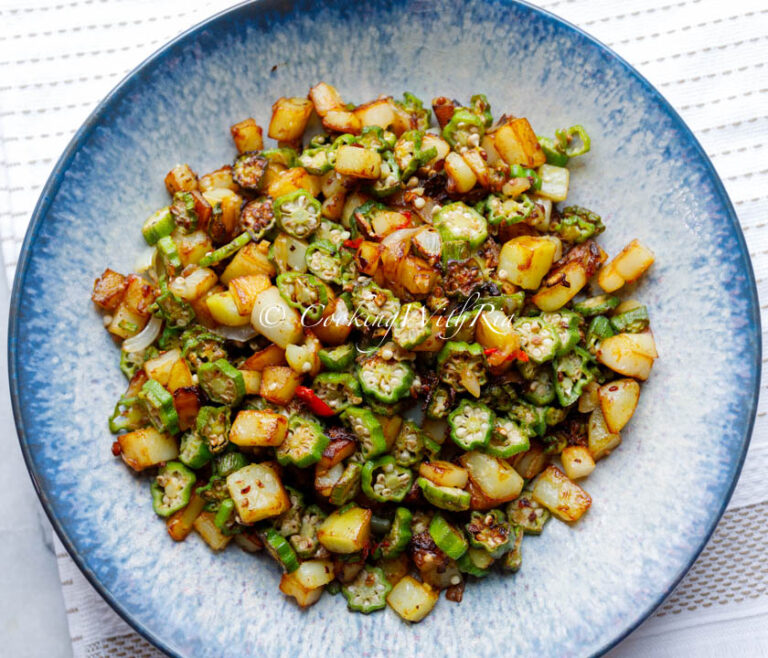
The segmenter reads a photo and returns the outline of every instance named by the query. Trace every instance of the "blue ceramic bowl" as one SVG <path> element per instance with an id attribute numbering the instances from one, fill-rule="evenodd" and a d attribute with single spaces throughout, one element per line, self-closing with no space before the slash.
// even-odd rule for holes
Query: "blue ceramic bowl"
<path id="1" fill-rule="evenodd" d="M 579 30 L 531 6 L 503 0 L 386 0 L 370 3 L 263 0 L 227 11 L 178 38 L 138 68 L 108 96 L 73 139 L 47 184 L 28 231 L 14 287 L 10 331 L 10 374 L 16 420 L 29 469 L 55 528 L 84 573 L 121 615 L 159 647 L 182 656 L 498 655 L 585 655 L 608 649 L 644 619 L 683 576 L 712 532 L 736 483 L 752 427 L 759 383 L 760 333 L 754 278 L 736 215 L 707 157 L 680 118 L 656 91 L 620 58 Z M 524 566 L 516 577 L 493 576 L 468 588 L 460 606 L 443 601 L 423 623 L 409 627 L 389 611 L 369 616 L 348 614 L 342 599 L 325 595 L 315 607 L 303 612 L 278 592 L 279 571 L 267 560 L 232 549 L 216 556 L 195 536 L 175 545 L 151 510 L 147 479 L 135 477 L 111 455 L 106 420 L 125 384 L 117 366 L 118 354 L 89 301 L 92 281 L 107 265 L 128 272 L 141 247 L 141 220 L 167 201 L 162 180 L 173 163 L 189 162 L 197 172 L 214 168 L 234 157 L 228 125 L 250 115 L 265 122 L 276 97 L 303 94 L 320 79 L 337 85 L 345 99 L 363 102 L 383 92 L 411 91 L 427 99 L 439 94 L 466 100 L 474 92 L 487 92 L 494 109 L 527 116 L 542 135 L 579 121 L 592 133 L 593 151 L 573 164 L 570 200 L 600 211 L 610 228 L 602 241 L 611 254 L 634 236 L 655 250 L 657 261 L 635 293 L 649 306 L 661 356 L 622 444 L 584 484 L 595 504 L 575 528 L 553 521 L 541 537 L 526 540 Z"/>

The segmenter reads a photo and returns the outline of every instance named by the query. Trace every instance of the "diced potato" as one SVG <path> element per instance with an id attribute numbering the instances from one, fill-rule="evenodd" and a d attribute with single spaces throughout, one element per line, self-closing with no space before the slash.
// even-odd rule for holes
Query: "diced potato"
<path id="1" fill-rule="evenodd" d="M 250 370 L 238 370 L 243 378 L 245 386 L 245 395 L 258 395 L 261 383 L 261 372 Z"/>
<path id="2" fill-rule="evenodd" d="M 574 297 L 587 284 L 587 272 L 581 262 L 571 261 L 560 267 L 547 277 L 539 290 L 531 299 L 538 308 L 546 312 L 552 312 L 560 309 Z"/>
<path id="3" fill-rule="evenodd" d="M 313 377 L 320 371 L 321 365 L 318 354 L 321 347 L 320 343 L 313 335 L 311 338 L 305 339 L 304 345 L 297 345 L 293 344 L 286 347 L 285 355 L 288 365 L 297 373 L 301 375 L 308 374 Z"/>
<path id="4" fill-rule="evenodd" d="M 355 261 L 361 274 L 373 276 L 378 268 L 381 248 L 379 243 L 370 241 L 363 241 L 358 248 L 355 257 Z"/>
<path id="5" fill-rule="evenodd" d="M 250 318 L 252 326 L 265 337 L 283 349 L 290 344 L 298 344 L 302 342 L 304 337 L 301 317 L 297 310 L 289 305 L 282 296 L 277 287 L 272 286 L 257 295 Z"/>
<path id="6" fill-rule="evenodd" d="M 344 104 L 342 99 L 335 87 L 324 82 L 321 82 L 310 89 L 308 96 L 312 103 L 316 112 L 320 117 L 324 117 L 330 111 L 336 109 L 343 108 Z"/>
<path id="7" fill-rule="evenodd" d="M 605 421 L 601 408 L 597 407 L 591 412 L 588 424 L 588 448 L 594 460 L 596 461 L 606 456 L 621 443 L 621 436 L 617 433 L 611 433 Z"/>
<path id="8" fill-rule="evenodd" d="M 247 325 L 250 320 L 250 314 L 241 315 L 232 292 L 229 289 L 206 296 L 205 302 L 214 321 L 221 325 L 234 327 Z"/>
<path id="9" fill-rule="evenodd" d="M 602 412 L 607 426 L 610 432 L 615 434 L 619 433 L 632 417 L 637 405 L 640 393 L 640 385 L 633 379 L 620 379 L 608 383 L 600 387 L 598 395 Z"/>
<path id="10" fill-rule="evenodd" d="M 270 160 L 267 164 L 260 186 L 261 189 L 269 190 L 270 186 L 278 179 L 281 173 L 287 170 L 287 166 L 279 162 L 272 160 Z"/>
<path id="11" fill-rule="evenodd" d="M 144 364 L 144 369 L 150 379 L 154 379 L 164 386 L 168 384 L 171 373 L 174 366 L 181 358 L 181 351 L 178 349 L 173 349 L 162 353 L 152 359 L 147 360 Z"/>
<path id="12" fill-rule="evenodd" d="M 488 164 L 484 158 L 482 157 L 477 149 L 472 149 L 464 152 L 462 156 L 467 165 L 471 168 L 479 184 L 483 187 L 488 187 L 490 183 L 490 176 Z"/>
<path id="13" fill-rule="evenodd" d="M 230 189 L 222 188 L 206 191 L 203 195 L 206 200 L 213 207 L 220 205 L 221 210 L 220 221 L 227 234 L 233 234 L 237 225 L 240 215 L 243 200 L 241 196 Z"/>
<path id="14" fill-rule="evenodd" d="M 227 486 L 239 516 L 245 524 L 254 523 L 263 519 L 276 516 L 287 510 L 290 506 L 290 502 L 279 478 L 273 469 L 263 464 L 252 463 L 230 474 L 226 480 Z"/>
<path id="15" fill-rule="evenodd" d="M 275 266 L 269 261 L 268 254 L 269 243 L 263 242 L 258 244 L 251 242 L 238 251 L 227 266 L 221 276 L 222 283 L 226 285 L 232 280 L 239 277 L 262 274 L 268 277 L 274 277 L 276 273 Z"/>
<path id="16" fill-rule="evenodd" d="M 452 487 L 462 489 L 466 486 L 469 476 L 468 470 L 447 461 L 437 460 L 430 462 L 422 462 L 419 467 L 419 474 L 436 484 L 440 486 Z"/>
<path id="17" fill-rule="evenodd" d="M 389 210 L 382 210 L 374 214 L 371 220 L 371 225 L 375 238 L 381 239 L 398 229 L 402 227 L 408 223 L 408 218 L 400 212 Z"/>
<path id="18" fill-rule="evenodd" d="M 380 99 L 359 106 L 353 111 L 360 121 L 363 127 L 372 126 L 378 126 L 384 129 L 388 128 L 395 122 L 395 113 L 393 109 L 391 99 Z"/>
<path id="19" fill-rule="evenodd" d="M 202 296 L 215 285 L 217 281 L 217 277 L 214 271 L 208 268 L 197 268 L 184 277 L 176 277 L 169 282 L 169 290 L 181 298 L 188 301 L 192 301 Z"/>
<path id="20" fill-rule="evenodd" d="M 483 310 L 478 319 L 475 329 L 475 340 L 487 349 L 498 349 L 504 358 L 520 348 L 520 336 L 512 327 L 512 320 L 502 310 Z"/>
<path id="21" fill-rule="evenodd" d="M 306 190 L 315 198 L 320 192 L 320 178 L 307 172 L 303 167 L 292 167 L 277 174 L 275 178 L 267 187 L 267 192 L 273 199 L 293 192 L 300 189 Z"/>
<path id="22" fill-rule="evenodd" d="M 356 178 L 371 180 L 375 180 L 379 178 L 381 169 L 381 158 L 380 154 L 372 150 L 350 145 L 343 145 L 338 148 L 334 168 L 338 173 Z"/>
<path id="23" fill-rule="evenodd" d="M 450 180 L 449 183 L 451 190 L 461 194 L 468 192 L 477 184 L 477 178 L 473 170 L 467 163 L 461 155 L 456 152 L 450 152 L 445 159 L 445 171 Z"/>
<path id="24" fill-rule="evenodd" d="M 261 372 L 266 366 L 285 365 L 285 350 L 273 344 L 266 348 L 255 353 L 245 361 L 241 367 L 244 370 L 248 370 Z"/>
<path id="25" fill-rule="evenodd" d="M 287 433 L 288 424 L 285 415 L 262 410 L 240 410 L 232 425 L 230 431 L 229 440 L 236 445 L 248 447 L 263 446 L 275 447 L 281 445 Z"/>
<path id="26" fill-rule="evenodd" d="M 177 247 L 182 264 L 185 267 L 191 264 L 196 264 L 209 252 L 213 250 L 213 244 L 208 234 L 205 231 L 199 230 L 188 234 L 180 233 L 176 233 L 172 236 Z"/>
<path id="27" fill-rule="evenodd" d="M 569 478 L 574 480 L 588 476 L 595 469 L 595 463 L 591 454 L 585 446 L 571 445 L 563 449 L 561 453 L 561 460 L 566 474 Z"/>
<path id="28" fill-rule="evenodd" d="M 538 172 L 541 178 L 542 183 L 537 195 L 555 202 L 563 201 L 567 198 L 569 186 L 569 169 L 548 164 L 544 164 L 539 167 Z"/>
<path id="29" fill-rule="evenodd" d="M 121 304 L 127 310 L 135 314 L 144 318 L 149 318 L 151 314 L 150 307 L 155 298 L 155 289 L 145 279 L 133 274 L 127 277 L 128 284 L 125 291 Z"/>
<path id="30" fill-rule="evenodd" d="M 643 332 L 632 334 L 626 334 L 626 340 L 633 345 L 633 349 L 638 353 L 654 359 L 658 358 L 658 354 L 654 338 L 652 333 L 649 329 Z"/>
<path id="31" fill-rule="evenodd" d="M 204 509 L 206 502 L 203 498 L 193 493 L 188 504 L 182 509 L 176 512 L 166 520 L 167 531 L 174 541 L 182 541 L 189 535 L 193 528 L 193 524 L 195 520 Z"/>
<path id="32" fill-rule="evenodd" d="M 486 153 L 488 165 L 493 166 L 504 162 L 496 149 L 494 141 L 493 134 L 486 133 L 481 142 L 481 147 Z"/>
<path id="33" fill-rule="evenodd" d="M 173 400 L 175 409 L 179 419 L 179 426 L 181 431 L 185 431 L 193 427 L 200 409 L 204 401 L 202 398 L 201 391 L 198 387 L 192 386 L 178 388 L 173 391 Z"/>
<path id="34" fill-rule="evenodd" d="M 244 315 L 250 317 L 257 295 L 271 286 L 271 282 L 269 276 L 262 274 L 254 274 L 239 277 L 232 279 L 229 284 L 229 289 L 231 293 L 238 311 L 240 315 Z"/>
<path id="35" fill-rule="evenodd" d="M 313 588 L 308 588 L 303 585 L 296 574 L 297 572 L 282 574 L 279 586 L 280 590 L 286 595 L 294 598 L 299 606 L 303 608 L 307 608 L 317 602 L 323 593 L 323 587 Z"/>
<path id="36" fill-rule="evenodd" d="M 620 251 L 614 259 L 602 268 L 598 276 L 598 284 L 607 292 L 613 292 L 621 288 L 624 284 L 636 281 L 653 263 L 655 259 L 654 254 L 637 240 L 633 240 Z"/>
<path id="37" fill-rule="evenodd" d="M 330 132 L 336 132 L 359 135 L 362 129 L 362 124 L 360 119 L 353 113 L 344 109 L 331 109 L 322 119 L 322 124 L 324 128 Z"/>
<path id="38" fill-rule="evenodd" d="M 320 526 L 317 531 L 318 540 L 328 550 L 336 553 L 349 554 L 362 550 L 368 542 L 370 535 L 371 510 L 355 506 L 345 510 L 343 508 L 332 513 Z"/>
<path id="39" fill-rule="evenodd" d="M 178 164 L 165 176 L 165 184 L 168 192 L 172 197 L 176 192 L 183 191 L 193 191 L 198 189 L 198 180 L 196 175 L 187 164 Z"/>
<path id="40" fill-rule="evenodd" d="M 275 102 L 272 107 L 272 114 L 268 130 L 268 136 L 279 141 L 290 142 L 297 142 L 302 136 L 305 130 L 313 108 L 312 102 L 302 98 L 288 98 L 282 97 Z"/>
<path id="41" fill-rule="evenodd" d="M 621 333 L 601 341 L 597 350 L 596 357 L 599 362 L 620 374 L 645 381 L 650 374 L 655 359 L 637 351 L 636 345 L 631 338 L 632 334 Z"/>
<path id="42" fill-rule="evenodd" d="M 449 425 L 445 419 L 433 419 L 425 417 L 422 423 L 422 430 L 433 440 L 438 444 L 443 445 L 448 437 L 449 429 Z"/>
<path id="43" fill-rule="evenodd" d="M 218 189 L 224 189 L 236 192 L 239 190 L 239 186 L 234 181 L 232 173 L 232 168 L 229 164 L 224 166 L 199 178 L 199 188 L 205 199 L 207 193 L 211 192 Z M 214 204 L 209 201 L 213 207 Z"/>
<path id="44" fill-rule="evenodd" d="M 393 112 L 394 119 L 392 123 L 391 129 L 398 138 L 405 132 L 417 128 L 416 120 L 406 110 L 395 103 L 391 97 L 387 99 Z"/>
<path id="45" fill-rule="evenodd" d="M 330 496 L 334 485 L 339 481 L 344 471 L 344 465 L 337 462 L 334 466 L 327 470 L 322 469 L 318 463 L 315 470 L 315 476 L 314 485 L 317 492 L 322 496 L 326 498 Z"/>
<path id="46" fill-rule="evenodd" d="M 317 465 L 318 472 L 326 472 L 330 470 L 347 458 L 353 455 L 357 448 L 357 444 L 354 440 L 342 438 L 338 438 L 330 441 Z"/>
<path id="47" fill-rule="evenodd" d="M 115 310 L 122 300 L 128 283 L 126 277 L 108 268 L 104 272 L 95 282 L 93 290 L 92 299 L 96 305 L 105 310 L 111 311 Z"/>
<path id="48" fill-rule="evenodd" d="M 198 299 L 190 301 L 190 304 L 194 310 L 197 322 L 205 327 L 210 328 L 216 327 L 218 323 L 213 318 L 207 304 L 207 300 L 210 296 L 224 291 L 223 287 L 217 284 Z"/>
<path id="49" fill-rule="evenodd" d="M 192 374 L 188 365 L 184 359 L 181 358 L 174 363 L 169 374 L 166 388 L 172 393 L 178 389 L 193 386 Z"/>
<path id="50" fill-rule="evenodd" d="M 253 118 L 248 118 L 231 126 L 230 130 L 236 147 L 239 153 L 261 150 L 263 149 L 263 133 L 262 129 Z"/>
<path id="51" fill-rule="evenodd" d="M 609 263 L 601 268 L 598 274 L 598 285 L 607 293 L 613 292 L 621 288 L 625 283 L 623 279 L 614 268 L 612 263 Z"/>
<path id="52" fill-rule="evenodd" d="M 550 460 L 549 455 L 546 454 L 544 448 L 540 442 L 531 441 L 531 446 L 529 450 L 514 456 L 511 461 L 515 469 L 524 479 L 529 480 L 537 475 L 546 468 Z"/>
<path id="53" fill-rule="evenodd" d="M 126 464 L 136 471 L 140 471 L 177 458 L 178 454 L 178 445 L 176 439 L 168 434 L 162 433 L 151 426 L 121 435 L 117 438 L 121 451 L 121 457 Z"/>
<path id="54" fill-rule="evenodd" d="M 396 282 L 403 286 L 407 291 L 414 295 L 427 295 L 433 288 L 438 276 L 437 270 L 422 259 L 414 256 L 407 256 L 400 264 L 397 268 Z"/>
<path id="55" fill-rule="evenodd" d="M 346 226 L 353 226 L 355 221 L 353 217 L 353 214 L 356 209 L 371 199 L 370 195 L 357 191 L 355 191 L 346 197 L 342 211 L 341 218 L 341 223 Z"/>
<path id="56" fill-rule="evenodd" d="M 500 503 L 512 500 L 518 497 L 524 487 L 524 480 L 508 462 L 477 451 L 464 453 L 460 459 L 461 463 L 467 470 L 470 478 L 482 491 L 487 497 Z"/>
<path id="57" fill-rule="evenodd" d="M 107 328 L 108 332 L 121 338 L 127 338 L 138 334 L 144 327 L 149 319 L 145 317 L 137 314 L 127 309 L 122 301 L 113 314 L 111 322 Z"/>
<path id="58" fill-rule="evenodd" d="M 388 581 L 394 585 L 407 575 L 410 568 L 410 562 L 406 553 L 402 553 L 395 558 L 387 559 L 382 559 L 376 563 L 383 571 Z"/>
<path id="59" fill-rule="evenodd" d="M 525 235 L 511 239 L 505 243 L 500 252 L 497 273 L 498 277 L 520 287 L 530 290 L 538 288 L 554 261 L 556 246 L 554 242 L 542 237 Z"/>
<path id="60" fill-rule="evenodd" d="M 233 537 L 225 535 L 215 524 L 215 514 L 212 512 L 204 511 L 196 517 L 193 523 L 194 529 L 211 549 L 215 551 L 224 550 Z"/>
<path id="61" fill-rule="evenodd" d="M 426 151 L 434 147 L 437 153 L 431 160 L 426 163 L 429 167 L 440 161 L 445 160 L 451 151 L 450 145 L 442 138 L 427 132 L 422 139 L 422 150 Z"/>
<path id="62" fill-rule="evenodd" d="M 391 448 L 398 435 L 402 425 L 402 419 L 399 415 L 383 416 L 375 416 L 381 425 L 388 451 Z"/>
<path id="63" fill-rule="evenodd" d="M 581 413 L 589 413 L 599 406 L 599 402 L 598 391 L 600 386 L 596 381 L 592 381 L 587 384 L 584 387 L 578 403 L 578 411 Z"/>
<path id="64" fill-rule="evenodd" d="M 433 316 L 429 318 L 431 334 L 424 342 L 412 349 L 416 352 L 425 351 L 435 352 L 440 350 L 445 342 L 444 338 L 446 329 L 446 321 L 445 316 Z"/>
<path id="65" fill-rule="evenodd" d="M 274 404 L 285 405 L 293 399 L 297 387 L 301 381 L 302 376 L 295 372 L 292 368 L 284 366 L 266 366 L 262 372 L 262 379 L 259 394 L 265 399 Z"/>
<path id="66" fill-rule="evenodd" d="M 438 601 L 439 593 L 431 588 L 428 584 L 421 583 L 407 574 L 397 582 L 387 597 L 387 603 L 401 618 L 411 622 L 418 622 L 428 615 Z"/>
<path id="67" fill-rule="evenodd" d="M 492 133 L 494 146 L 500 157 L 509 165 L 519 164 L 528 167 L 537 167 L 546 163 L 546 158 L 539 144 L 536 135 L 526 118 L 511 119 Z"/>
<path id="68" fill-rule="evenodd" d="M 352 329 L 352 317 L 349 309 L 343 300 L 337 299 L 327 305 L 324 315 L 320 321 L 312 326 L 312 330 L 317 338 L 325 345 L 332 346 L 343 344 L 347 339 Z"/>
<path id="69" fill-rule="evenodd" d="M 554 515 L 564 521 L 570 522 L 578 520 L 591 507 L 591 498 L 588 493 L 570 479 L 554 465 L 550 465 L 539 475 L 534 484 L 532 498 L 541 505 L 545 507 Z"/>
<path id="70" fill-rule="evenodd" d="M 470 478 L 466 486 L 466 491 L 470 493 L 470 510 L 487 510 L 498 506 L 500 503 L 494 499 L 489 498 Z"/>
<path id="71" fill-rule="evenodd" d="M 294 573 L 296 578 L 302 586 L 308 589 L 314 589 L 322 587 L 330 582 L 334 579 L 334 572 L 333 563 L 329 560 L 316 559 L 302 562 L 299 567 Z"/>

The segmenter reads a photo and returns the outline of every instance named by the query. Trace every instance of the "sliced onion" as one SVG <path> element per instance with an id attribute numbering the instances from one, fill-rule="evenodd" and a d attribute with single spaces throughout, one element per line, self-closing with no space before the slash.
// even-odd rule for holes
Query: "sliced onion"
<path id="1" fill-rule="evenodd" d="M 134 272 L 141 274 L 153 268 L 155 260 L 156 249 L 152 247 L 144 250 L 138 255 L 134 263 Z"/>
<path id="2" fill-rule="evenodd" d="M 221 336 L 225 339 L 240 342 L 245 342 L 250 340 L 257 336 L 258 332 L 249 324 L 234 327 L 219 325 L 211 329 L 211 332 Z"/>
<path id="3" fill-rule="evenodd" d="M 380 258 L 382 267 L 382 271 L 385 277 L 392 281 L 396 280 L 397 270 L 399 265 L 405 258 L 408 254 L 410 249 L 410 239 L 420 229 L 416 228 L 400 229 L 395 231 L 384 238 L 381 243 L 381 251 Z"/>
<path id="4" fill-rule="evenodd" d="M 152 344 L 159 335 L 162 325 L 160 318 L 153 316 L 142 330 L 136 335 L 125 340 L 122 345 L 122 350 L 130 353 L 135 352 L 142 352 Z"/>

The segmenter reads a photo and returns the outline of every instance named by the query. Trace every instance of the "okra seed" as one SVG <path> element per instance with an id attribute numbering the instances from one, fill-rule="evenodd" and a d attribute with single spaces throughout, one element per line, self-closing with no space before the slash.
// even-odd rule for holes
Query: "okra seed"
<path id="1" fill-rule="evenodd" d="M 418 197 L 414 200 L 413 205 L 418 209 L 423 209 L 426 204 L 425 200 L 421 197 Z"/>
<path id="2" fill-rule="evenodd" d="M 105 315 L 103 318 L 103 323 L 105 327 L 110 325 L 113 321 L 113 317 L 110 315 Z"/>
<path id="3" fill-rule="evenodd" d="M 451 577 L 450 582 L 453 585 L 458 585 L 461 581 L 461 580 L 460 576 L 456 575 L 455 575 Z"/>

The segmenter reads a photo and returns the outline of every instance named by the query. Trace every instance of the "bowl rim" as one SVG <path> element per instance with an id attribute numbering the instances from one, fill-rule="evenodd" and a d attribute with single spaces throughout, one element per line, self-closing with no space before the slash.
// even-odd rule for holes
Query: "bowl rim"
<path id="1" fill-rule="evenodd" d="M 44 511 L 61 542 L 89 583 L 120 617 L 143 638 L 168 655 L 178 656 L 163 639 L 132 617 L 131 613 L 108 591 L 72 544 L 62 524 L 54 514 L 47 494 L 42 486 L 28 445 L 22 412 L 21 393 L 18 386 L 17 343 L 19 329 L 17 309 L 21 306 L 23 282 L 26 277 L 32 246 L 63 181 L 63 176 L 82 144 L 110 111 L 113 103 L 121 99 L 152 65 L 162 61 L 184 42 L 199 34 L 226 15 L 238 13 L 249 7 L 272 4 L 273 0 L 245 0 L 235 5 L 214 13 L 171 39 L 134 67 L 95 107 L 71 139 L 50 174 L 32 213 L 22 245 L 11 291 L 7 350 L 8 372 L 13 414 L 24 462 Z M 644 609 L 612 639 L 602 645 L 594 655 L 602 655 L 620 643 L 647 620 L 677 586 L 695 562 L 711 538 L 731 498 L 739 479 L 752 437 L 759 399 L 762 370 L 762 333 L 757 286 L 751 259 L 737 214 L 719 175 L 706 152 L 693 132 L 670 102 L 634 67 L 611 48 L 584 30 L 558 15 L 523 0 L 499 0 L 504 3 L 521 7 L 542 18 L 576 33 L 605 55 L 616 60 L 625 71 L 638 82 L 648 96 L 658 103 L 690 142 L 713 183 L 714 190 L 722 205 L 744 261 L 748 290 L 749 326 L 754 332 L 755 359 L 752 365 L 754 385 L 751 395 L 749 415 L 741 450 L 730 482 L 717 510 L 711 517 L 699 544 L 691 554 L 689 560 L 680 567 L 667 588 L 658 594 L 654 602 Z"/>

